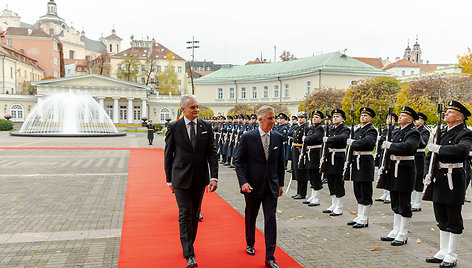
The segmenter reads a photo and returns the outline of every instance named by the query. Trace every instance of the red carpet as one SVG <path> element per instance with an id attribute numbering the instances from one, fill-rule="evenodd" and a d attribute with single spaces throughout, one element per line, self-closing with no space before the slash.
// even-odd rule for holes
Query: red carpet
<path id="1" fill-rule="evenodd" d="M 133 267 L 185 267 L 186 262 L 182 255 L 182 250 L 180 245 L 178 223 L 178 210 L 175 198 L 166 185 L 163 164 L 163 150 L 138 150 L 130 149 L 129 172 L 121 242 L 118 268 Z M 264 267 L 265 248 L 263 234 L 257 229 L 256 236 L 256 256 L 250 256 L 245 253 L 244 218 L 235 210 L 215 193 L 205 193 L 202 212 L 205 219 L 199 226 L 195 247 L 197 261 L 200 267 Z M 281 267 L 302 267 L 280 248 L 276 248 L 275 258 Z"/>

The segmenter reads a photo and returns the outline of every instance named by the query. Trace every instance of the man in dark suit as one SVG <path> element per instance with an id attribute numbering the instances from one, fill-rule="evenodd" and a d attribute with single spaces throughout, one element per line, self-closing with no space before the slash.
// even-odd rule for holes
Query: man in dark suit
<path id="1" fill-rule="evenodd" d="M 266 267 L 276 268 L 279 267 L 276 262 L 274 257 L 274 253 L 276 245 L 276 214 L 277 198 L 283 194 L 284 176 L 284 157 L 283 136 L 279 134 L 275 131 L 271 131 L 275 122 L 275 118 L 274 109 L 269 106 L 262 106 L 257 113 L 259 123 L 259 127 L 242 135 L 240 145 L 236 153 L 235 167 L 241 190 L 245 197 L 246 206 L 245 211 L 245 219 L 246 241 L 247 245 L 246 252 L 251 255 L 255 254 L 254 246 L 255 240 L 255 227 L 257 215 L 261 204 L 263 208 L 265 225 L 264 228 L 266 251 L 265 263 Z"/>
<path id="2" fill-rule="evenodd" d="M 183 250 L 183 255 L 187 260 L 187 267 L 197 267 L 193 245 L 195 240 L 198 224 L 198 217 L 205 188 L 208 184 L 211 192 L 217 190 L 218 174 L 218 170 L 217 151 L 215 145 L 213 132 L 211 124 L 198 118 L 199 114 L 199 107 L 195 96 L 191 95 L 183 95 L 180 100 L 180 104 L 184 117 L 169 124 L 168 127 L 165 140 L 165 157 L 164 161 L 167 184 L 171 190 L 175 195 L 179 210 L 179 216 L 180 238 Z"/>

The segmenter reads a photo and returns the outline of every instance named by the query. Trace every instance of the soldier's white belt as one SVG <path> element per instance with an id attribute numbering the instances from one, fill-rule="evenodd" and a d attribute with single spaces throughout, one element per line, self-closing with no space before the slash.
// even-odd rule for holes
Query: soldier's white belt
<path id="1" fill-rule="evenodd" d="M 334 165 L 335 155 L 335 153 L 342 152 L 344 152 L 345 154 L 346 150 L 347 149 L 335 149 L 329 148 L 328 150 L 331 154 L 332 152 L 331 157 L 331 164 Z"/>
<path id="2" fill-rule="evenodd" d="M 391 155 L 390 158 L 392 161 L 396 161 L 395 164 L 395 169 L 394 176 L 395 178 L 398 177 L 398 168 L 401 161 L 410 161 L 414 160 L 414 156 L 399 156 Z"/>
<path id="3" fill-rule="evenodd" d="M 442 169 L 448 169 L 447 175 L 448 181 L 448 185 L 450 190 L 453 190 L 452 171 L 454 169 L 459 168 L 463 168 L 463 163 L 443 163 L 439 162 L 439 168 Z"/>
<path id="4" fill-rule="evenodd" d="M 322 148 L 322 145 L 314 145 L 310 146 L 307 146 L 308 152 L 308 160 L 311 161 L 310 152 L 311 149 L 318 149 Z"/>
<path id="5" fill-rule="evenodd" d="M 366 155 L 370 155 L 374 156 L 373 155 L 372 151 L 353 151 L 353 155 L 358 157 L 356 157 L 357 165 L 357 170 L 361 169 L 360 168 L 360 156 Z"/>
<path id="6" fill-rule="evenodd" d="M 417 149 L 417 152 L 420 153 L 420 152 L 424 153 L 425 151 L 425 149 Z"/>

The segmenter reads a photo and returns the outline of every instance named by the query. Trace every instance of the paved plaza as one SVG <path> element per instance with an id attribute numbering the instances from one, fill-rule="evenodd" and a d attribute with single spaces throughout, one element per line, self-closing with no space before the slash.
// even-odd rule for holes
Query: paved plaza
<path id="1" fill-rule="evenodd" d="M 30 150 L 0 149 L 0 267 L 117 267 L 123 218 L 128 170 L 129 150 Z M 424 263 L 425 258 L 435 253 L 439 246 L 439 231 L 435 224 L 431 203 L 425 201 L 422 211 L 413 215 L 408 244 L 401 247 L 393 247 L 378 238 L 390 231 L 393 215 L 389 205 L 376 202 L 372 208 L 369 227 L 357 230 L 345 224 L 355 216 L 350 213 L 357 210 L 351 183 L 346 183 L 345 213 L 338 217 L 331 217 L 320 212 L 329 205 L 330 199 L 326 186 L 321 194 L 322 202 L 320 207 L 308 207 L 288 197 L 295 193 L 296 181 L 287 194 L 278 199 L 278 245 L 301 264 L 306 267 L 439 267 Z M 124 137 L 102 138 L 48 138 L 12 137 L 6 132 L 0 132 L 0 147 L 36 147 L 139 148 L 164 147 L 164 137 L 157 136 L 154 146 L 149 146 L 144 133 L 129 133 Z M 239 191 L 234 170 L 220 166 L 220 181 L 217 193 L 240 213 L 244 212 L 244 200 Z M 463 208 L 465 231 L 461 241 L 458 267 L 472 267 L 471 239 L 472 229 L 472 204 L 466 203 Z M 257 227 L 263 229 L 262 212 Z M 376 189 L 375 196 L 380 196 L 380 190 Z M 286 185 L 291 176 L 287 172 Z M 201 224 L 212 224 L 208 220 Z M 470 189 L 467 196 L 471 198 Z M 264 240 L 255 242 L 263 244 Z"/>

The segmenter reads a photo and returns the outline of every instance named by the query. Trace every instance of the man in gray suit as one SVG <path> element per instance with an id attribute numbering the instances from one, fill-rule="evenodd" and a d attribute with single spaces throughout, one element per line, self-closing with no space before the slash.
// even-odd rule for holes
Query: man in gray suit
<path id="1" fill-rule="evenodd" d="M 217 189 L 218 173 L 217 150 L 215 146 L 213 130 L 211 124 L 198 118 L 199 114 L 199 107 L 195 96 L 191 95 L 183 95 L 180 100 L 180 104 L 184 117 L 169 124 L 168 127 L 165 140 L 165 154 L 164 163 L 167 183 L 170 189 L 175 195 L 179 210 L 179 216 L 180 238 L 183 251 L 183 255 L 187 260 L 187 267 L 197 267 L 193 245 L 196 237 L 198 224 L 198 219 L 205 187 L 209 184 L 209 190 L 212 192 Z"/>

